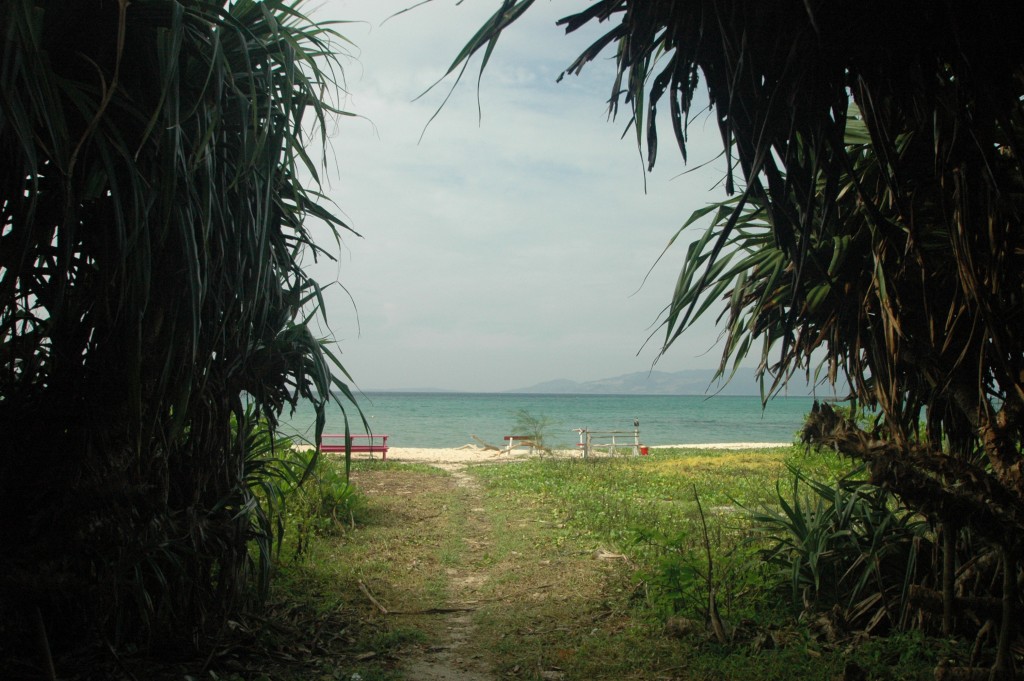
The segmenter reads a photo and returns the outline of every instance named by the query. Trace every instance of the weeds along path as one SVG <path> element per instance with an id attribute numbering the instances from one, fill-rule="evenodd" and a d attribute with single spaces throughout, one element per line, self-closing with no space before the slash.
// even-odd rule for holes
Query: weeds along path
<path id="1" fill-rule="evenodd" d="M 599 551 L 572 538 L 549 510 L 528 499 L 509 499 L 488 494 L 469 468 L 461 464 L 440 464 L 448 475 L 399 469 L 356 471 L 352 477 L 369 502 L 369 521 L 349 539 L 338 560 L 347 563 L 365 597 L 367 617 L 375 618 L 389 644 L 375 646 L 396 677 L 417 681 L 489 681 L 507 678 L 569 679 L 563 670 L 579 655 L 595 632 L 620 626 L 621 614 L 609 605 L 608 592 L 622 593 L 627 569 L 621 560 L 605 560 Z"/>

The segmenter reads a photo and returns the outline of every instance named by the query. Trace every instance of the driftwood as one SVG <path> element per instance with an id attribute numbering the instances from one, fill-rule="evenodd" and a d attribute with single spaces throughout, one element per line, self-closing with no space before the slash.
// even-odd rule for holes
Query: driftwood
<path id="1" fill-rule="evenodd" d="M 486 442 L 481 439 L 475 435 L 471 433 L 471 438 L 481 444 L 485 449 L 499 452 L 502 451 L 501 448 Z"/>

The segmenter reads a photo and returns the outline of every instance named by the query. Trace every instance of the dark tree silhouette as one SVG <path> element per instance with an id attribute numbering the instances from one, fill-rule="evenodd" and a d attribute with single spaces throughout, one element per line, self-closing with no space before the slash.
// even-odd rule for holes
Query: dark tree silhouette
<path id="1" fill-rule="evenodd" d="M 317 174 L 305 148 L 335 112 L 323 96 L 341 74 L 328 42 L 339 36 L 299 14 L 295 3 L 140 0 L 85 1 L 13 0 L 0 5 L 0 158 L 0 434 L 0 508 L 5 546 L 0 561 L 0 656 L 7 658 L 23 631 L 38 631 L 43 642 L 77 644 L 86 631 L 112 642 L 196 642 L 219 626 L 228 614 L 265 587 L 274 529 L 254 488 L 273 482 L 256 432 L 259 421 L 274 427 L 283 409 L 306 397 L 318 405 L 320 432 L 331 389 L 348 391 L 330 370 L 344 371 L 310 329 L 311 316 L 322 310 L 319 286 L 300 269 L 301 254 L 316 250 L 305 225 L 309 217 L 321 219 L 338 235 L 347 227 L 329 212 L 320 194 L 300 184 L 300 173 Z"/>
<path id="2" fill-rule="evenodd" d="M 719 307 L 726 341 L 720 370 L 725 376 L 740 359 L 758 351 L 767 395 L 800 370 L 830 383 L 845 376 L 856 405 L 877 409 L 883 418 L 874 432 L 866 432 L 826 407 L 812 415 L 805 437 L 868 461 L 874 482 L 892 489 L 955 536 L 982 537 L 1002 555 L 1002 628 L 995 674 L 1008 674 L 1024 526 L 1024 235 L 1024 42 L 1024 6 L 990 2 L 873 2 L 850 4 L 803 0 L 764 3 L 751 0 L 597 0 L 559 21 L 568 32 L 603 21 L 609 28 L 565 72 L 570 75 L 609 50 L 618 64 L 611 94 L 611 112 L 627 106 L 651 166 L 659 153 L 657 117 L 668 114 L 679 150 L 686 156 L 687 125 L 699 90 L 705 90 L 721 134 L 731 200 L 696 213 L 693 220 L 712 213 L 712 225 L 687 249 L 678 283 L 663 320 L 665 350 L 702 314 Z M 460 72 L 475 53 L 491 54 L 501 33 L 533 4 L 533 0 L 505 0 L 456 59 L 449 73 Z M 946 622 L 951 622 L 955 542 L 947 542 Z"/>

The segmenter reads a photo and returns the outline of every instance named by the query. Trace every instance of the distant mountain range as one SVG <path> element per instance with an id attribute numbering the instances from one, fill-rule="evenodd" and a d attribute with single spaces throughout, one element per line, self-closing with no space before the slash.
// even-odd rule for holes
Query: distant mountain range
<path id="1" fill-rule="evenodd" d="M 561 379 L 543 382 L 530 386 L 507 391 L 513 393 L 556 394 L 633 394 L 656 395 L 697 395 L 714 394 L 740 396 L 759 395 L 759 386 L 753 369 L 739 369 L 731 381 L 723 386 L 720 381 L 714 380 L 715 370 L 685 370 L 674 372 L 651 371 L 630 373 L 614 377 L 583 382 Z M 793 381 L 782 394 L 793 396 L 811 396 L 814 391 L 802 381 Z M 824 391 L 818 390 L 819 396 Z"/>
<path id="2" fill-rule="evenodd" d="M 581 382 L 565 379 L 552 380 L 525 387 L 502 391 L 506 393 L 529 394 L 692 395 L 758 396 L 760 389 L 753 369 L 739 369 L 730 382 L 724 385 L 718 380 L 714 380 L 715 371 L 710 369 L 696 369 L 673 372 L 656 371 L 631 373 L 613 377 Z M 815 395 L 822 400 L 832 396 L 830 391 L 822 387 L 815 391 L 797 376 L 780 394 L 784 396 L 802 397 Z M 410 393 L 444 393 L 457 391 L 427 387 L 420 388 L 366 389 L 367 393 L 405 392 Z"/>

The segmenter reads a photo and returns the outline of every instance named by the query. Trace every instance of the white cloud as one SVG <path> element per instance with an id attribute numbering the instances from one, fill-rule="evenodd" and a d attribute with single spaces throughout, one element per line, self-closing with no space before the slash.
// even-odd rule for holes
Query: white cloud
<path id="1" fill-rule="evenodd" d="M 709 168 L 672 180 L 683 168 L 669 130 L 664 131 L 658 170 L 645 180 L 634 137 L 619 139 L 626 119 L 608 123 L 604 108 L 611 81 L 610 65 L 598 64 L 555 85 L 556 76 L 594 36 L 566 38 L 553 24 L 564 5 L 538 3 L 499 44 L 477 92 L 473 66 L 418 144 L 421 133 L 449 89 L 444 83 L 418 101 L 412 100 L 443 74 L 463 44 L 498 3 L 479 0 L 459 6 L 440 0 L 380 25 L 382 18 L 411 4 L 413 0 L 335 0 L 317 10 L 318 18 L 367 19 L 371 25 L 347 24 L 340 28 L 358 44 L 361 63 L 348 65 L 348 108 L 370 120 L 343 118 L 334 131 L 327 191 L 366 238 L 345 237 L 338 263 L 315 266 L 318 279 L 341 281 L 359 308 L 360 335 L 351 301 L 339 286 L 327 294 L 331 323 L 350 371 L 362 387 L 425 387 L 473 390 L 507 389 L 560 377 L 583 380 L 650 368 L 656 344 L 635 357 L 670 294 L 684 248 L 678 245 L 637 295 L 632 295 L 672 234 L 692 211 L 719 196 L 708 192 L 722 171 Z M 717 353 L 702 356 L 718 334 L 706 327 L 684 346 L 673 350 L 658 368 L 708 367 L 716 363 Z M 706 134 L 693 133 L 691 159 L 710 160 L 715 153 L 717 132 L 710 123 Z M 478 95 L 484 115 L 478 122 Z"/>

